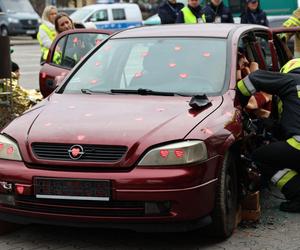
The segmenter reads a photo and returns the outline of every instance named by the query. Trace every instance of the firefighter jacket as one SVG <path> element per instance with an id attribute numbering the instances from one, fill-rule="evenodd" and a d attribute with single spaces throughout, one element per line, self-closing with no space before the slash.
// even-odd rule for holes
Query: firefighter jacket
<path id="1" fill-rule="evenodd" d="M 263 91 L 268 93 L 279 97 L 282 103 L 282 111 L 279 122 L 280 128 L 282 132 L 282 138 L 287 139 L 291 138 L 295 138 L 300 141 L 300 119 L 300 75 L 290 73 L 288 74 L 259 70 L 250 74 L 246 77 L 237 83 L 237 92 L 240 98 L 241 103 L 244 107 L 246 105 L 251 95 L 258 91 Z"/>
<path id="2" fill-rule="evenodd" d="M 300 25 L 300 8 L 297 8 L 289 18 L 289 19 L 284 22 L 283 25 L 283 26 L 288 28 L 293 27 L 299 27 Z M 296 33 L 294 41 L 294 49 L 295 47 L 294 56 L 296 57 L 300 57 L 300 34 Z M 287 33 L 286 35 L 285 33 L 283 37 L 287 40 L 289 40 L 293 34 L 291 34 Z"/>

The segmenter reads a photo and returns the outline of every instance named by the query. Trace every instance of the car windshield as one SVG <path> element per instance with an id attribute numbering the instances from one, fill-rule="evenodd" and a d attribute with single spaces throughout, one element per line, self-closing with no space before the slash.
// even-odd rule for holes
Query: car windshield
<path id="1" fill-rule="evenodd" d="M 130 38 L 126 39 L 112 39 L 107 42 L 94 53 L 68 81 L 64 87 L 64 93 L 80 93 L 84 90 L 89 90 L 89 93 L 94 92 L 111 92 L 111 90 L 130 90 L 145 89 L 154 91 L 178 93 L 191 95 L 200 94 L 214 95 L 221 92 L 224 86 L 226 66 L 226 40 L 213 38 Z"/>
<path id="2" fill-rule="evenodd" d="M 79 9 L 77 10 L 70 15 L 71 19 L 75 22 L 80 22 L 84 21 L 84 20 L 88 15 L 92 13 L 93 10 L 89 9 Z"/>
<path id="3" fill-rule="evenodd" d="M 6 11 L 15 12 L 34 12 L 34 10 L 32 6 L 31 5 L 28 0 L 2 0 L 3 5 Z"/>

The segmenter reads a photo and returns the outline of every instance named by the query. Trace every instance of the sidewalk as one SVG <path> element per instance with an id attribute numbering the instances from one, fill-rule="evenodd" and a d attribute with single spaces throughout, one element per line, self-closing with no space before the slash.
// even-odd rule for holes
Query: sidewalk
<path id="1" fill-rule="evenodd" d="M 10 44 L 13 45 L 31 45 L 38 44 L 38 43 L 37 39 L 33 39 L 32 37 L 22 36 L 11 36 L 10 39 Z"/>

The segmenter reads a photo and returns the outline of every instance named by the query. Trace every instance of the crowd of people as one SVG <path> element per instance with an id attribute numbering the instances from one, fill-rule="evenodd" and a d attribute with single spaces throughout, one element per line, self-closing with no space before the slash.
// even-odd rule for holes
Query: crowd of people
<path id="1" fill-rule="evenodd" d="M 175 0 L 167 0 L 158 8 L 158 14 L 161 20 L 161 24 L 188 23 L 234 23 L 233 15 L 228 7 L 224 4 L 222 0 L 211 0 L 202 8 L 199 0 L 188 0 L 187 6 L 185 6 L 181 3 L 179 3 Z M 248 24 L 246 23 L 254 24 L 258 24 L 268 26 L 268 21 L 265 13 L 260 7 L 258 0 L 245 0 L 245 10 L 241 14 L 241 23 Z"/>

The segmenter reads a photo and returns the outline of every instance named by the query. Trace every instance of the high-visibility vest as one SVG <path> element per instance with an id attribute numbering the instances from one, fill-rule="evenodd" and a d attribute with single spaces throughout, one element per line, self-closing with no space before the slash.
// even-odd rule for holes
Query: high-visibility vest
<path id="1" fill-rule="evenodd" d="M 54 38 L 55 40 L 56 34 L 57 34 L 55 30 L 51 30 L 47 25 L 43 24 L 41 24 L 39 28 L 40 29 L 44 30 L 52 42 L 53 42 Z M 40 32 L 38 32 L 37 38 L 39 42 L 41 47 L 42 59 L 45 60 L 46 60 L 48 55 L 49 49 L 49 48 L 44 47 L 40 36 Z"/>
<path id="2" fill-rule="evenodd" d="M 184 7 L 184 8 L 180 10 L 183 12 L 184 19 L 184 23 L 189 24 L 194 24 L 200 22 L 197 19 L 197 18 L 188 7 Z M 201 20 L 203 23 L 207 23 L 206 22 L 205 14 L 202 14 L 201 16 Z"/>

